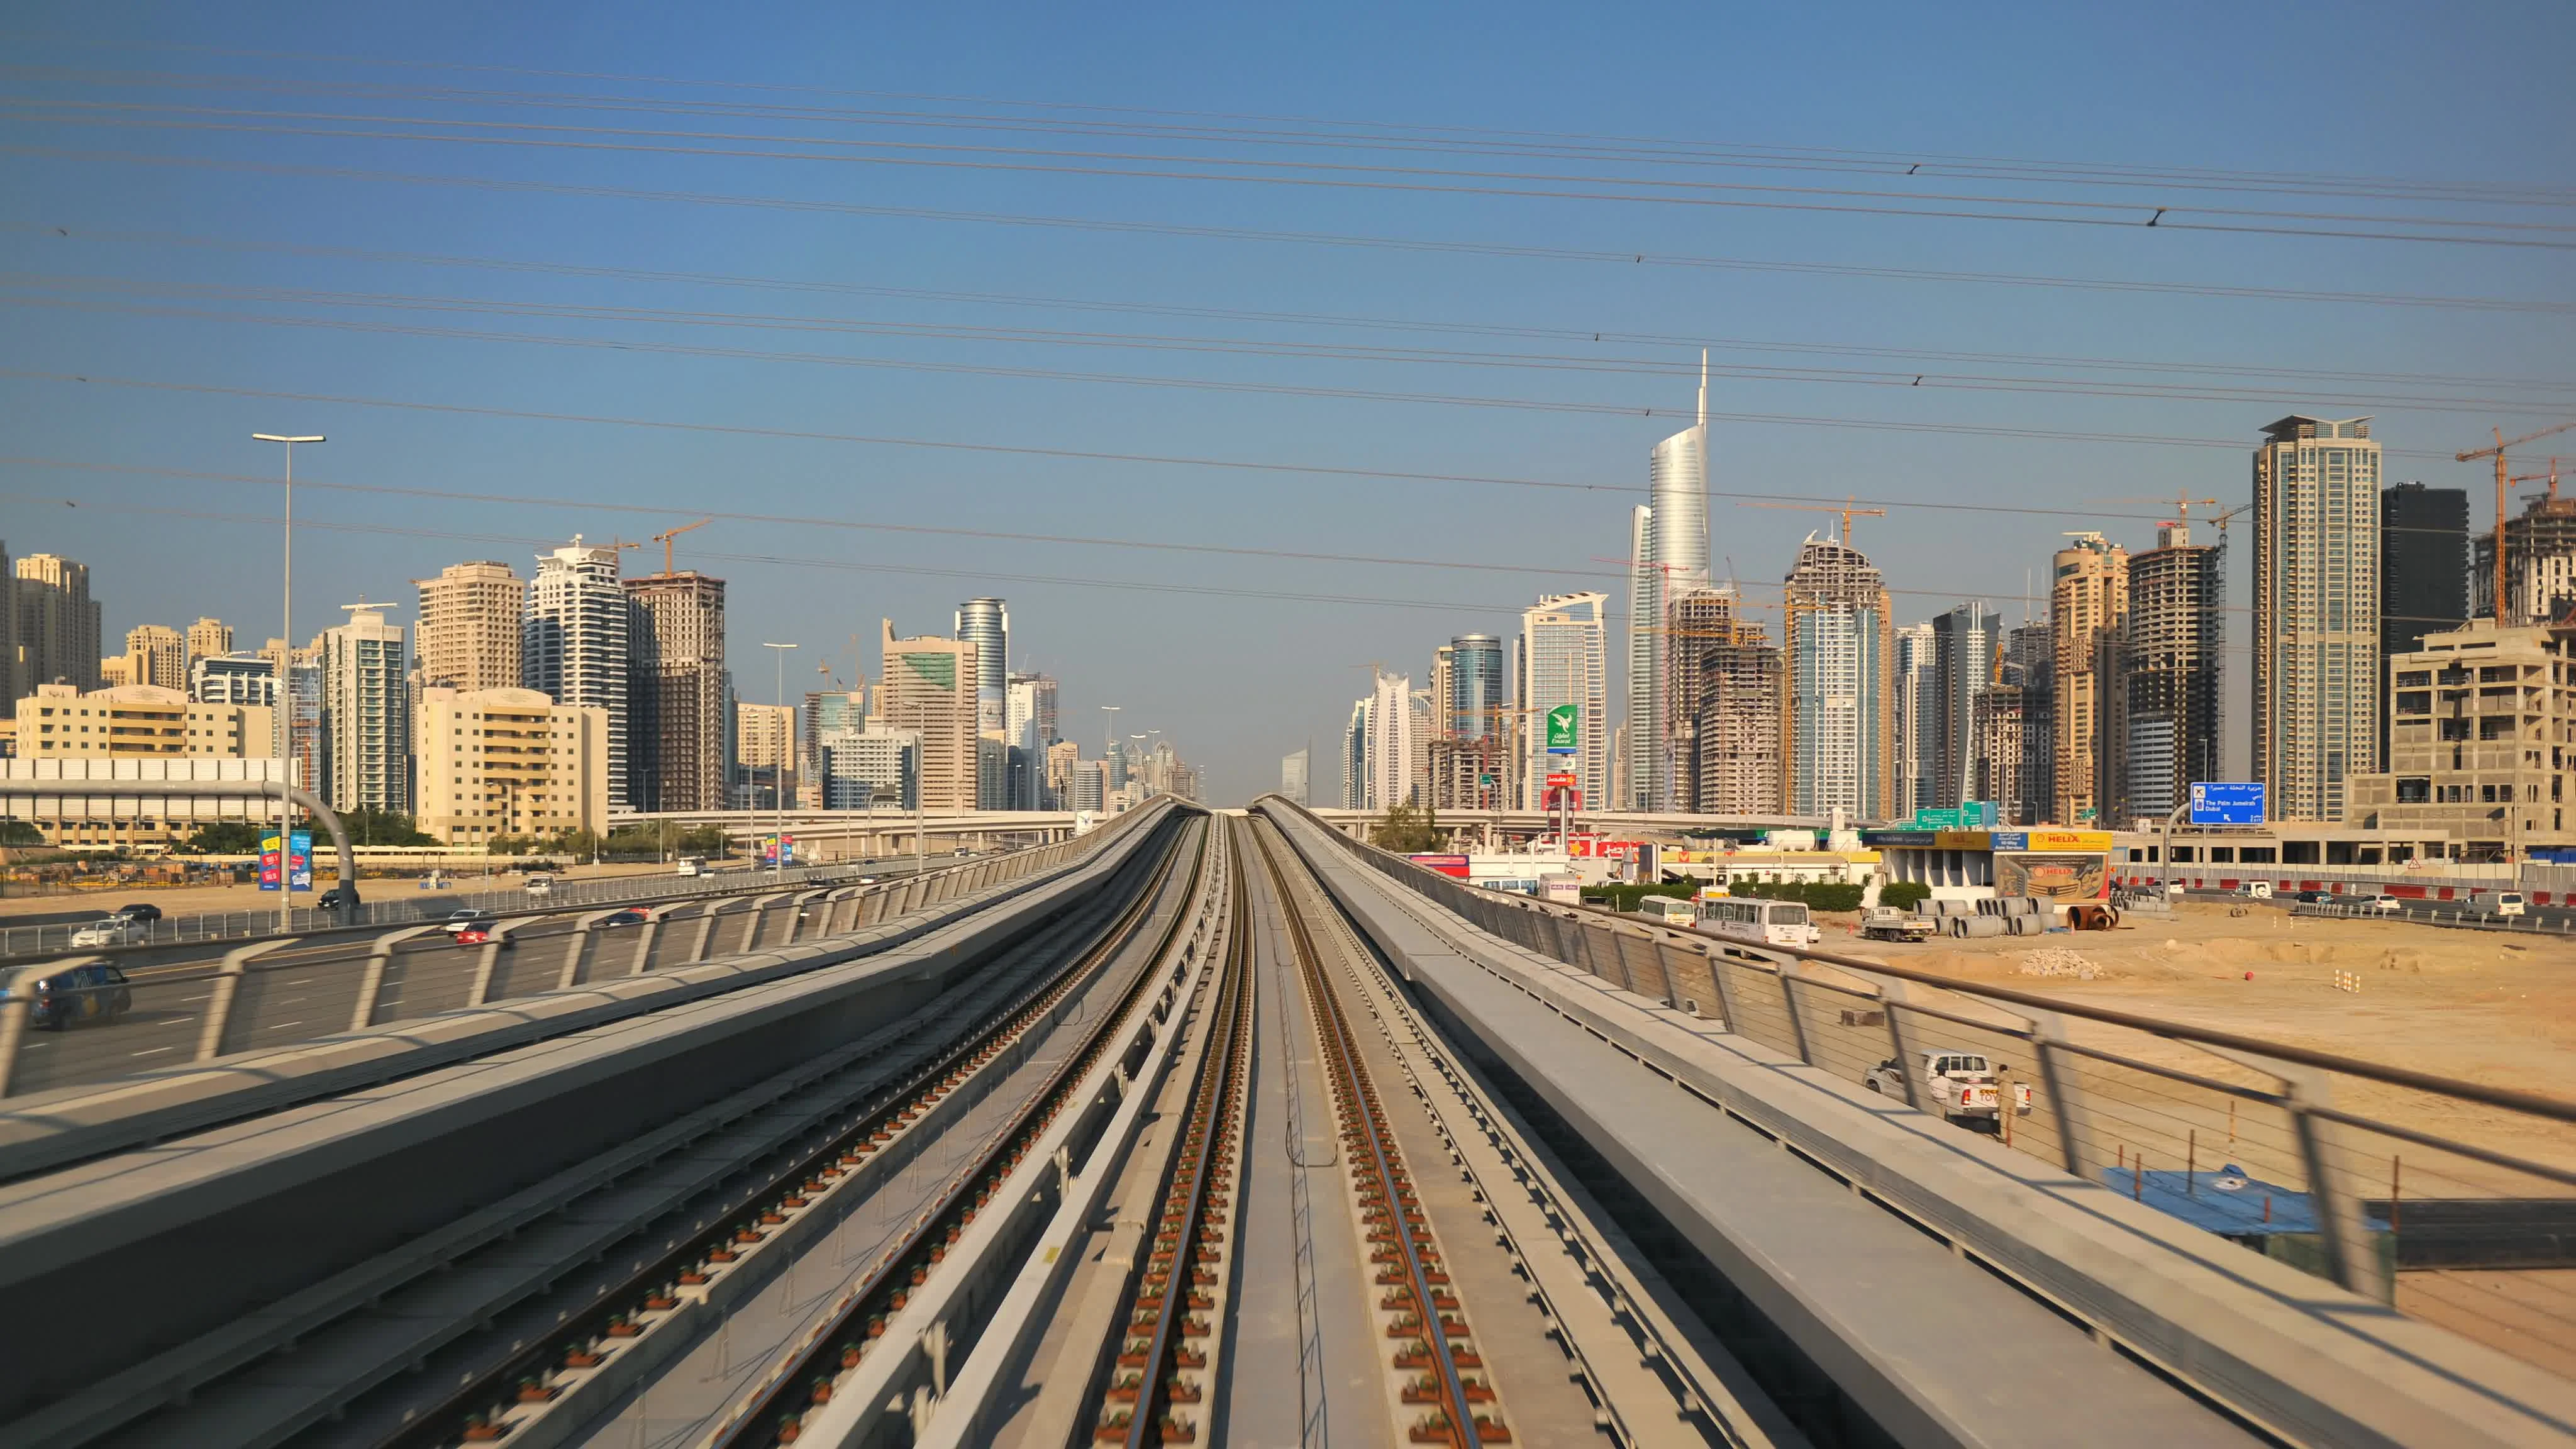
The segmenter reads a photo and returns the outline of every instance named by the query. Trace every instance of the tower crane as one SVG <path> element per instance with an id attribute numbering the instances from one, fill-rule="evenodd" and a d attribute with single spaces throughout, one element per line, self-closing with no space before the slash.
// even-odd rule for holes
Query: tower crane
<path id="1" fill-rule="evenodd" d="M 1842 504 L 1820 504 L 1739 500 L 1739 506 L 1782 510 L 1826 512 L 1839 515 L 1841 522 L 1840 541 L 1851 547 L 1852 521 L 1857 516 L 1886 517 L 1885 508 L 1859 508 L 1854 498 L 1848 496 Z"/>
<path id="2" fill-rule="evenodd" d="M 664 575 L 669 576 L 674 572 L 673 541 L 678 535 L 704 526 L 711 522 L 711 518 L 702 518 L 691 523 L 676 527 L 666 532 L 653 535 L 654 540 L 661 543 L 665 550 L 665 564 Z"/>
<path id="3" fill-rule="evenodd" d="M 2507 581 L 2505 523 L 2508 490 L 2511 482 L 2506 451 L 2522 444 L 2576 429 L 2576 419 L 2507 440 L 2502 438 L 2500 429 L 2491 429 L 2495 442 L 2490 447 L 2457 453 L 2456 462 L 2467 462 L 2490 457 L 2494 460 L 2495 504 L 2493 613 L 2496 624 L 2503 625 L 2507 618 Z"/>

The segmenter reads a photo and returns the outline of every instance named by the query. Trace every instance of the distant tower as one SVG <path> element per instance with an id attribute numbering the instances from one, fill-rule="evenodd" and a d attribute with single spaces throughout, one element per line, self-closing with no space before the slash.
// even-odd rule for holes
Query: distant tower
<path id="1" fill-rule="evenodd" d="M 2254 567 L 2251 773 L 2267 787 L 2268 806 L 2274 819 L 2342 821 L 2347 775 L 2376 772 L 2382 703 L 2380 617 L 2380 445 L 2371 438 L 2369 417 L 2331 420 L 2293 414 L 2270 425 L 2253 456 Z"/>
<path id="2" fill-rule="evenodd" d="M 1649 456 L 1649 504 L 1632 514 L 1626 784 L 1631 808 L 1665 811 L 1688 807 L 1675 778 L 1697 699 L 1675 699 L 1669 659 L 1672 645 L 1670 601 L 1709 583 L 1707 356 L 1703 350 L 1696 422 L 1656 444 Z"/>
<path id="3" fill-rule="evenodd" d="M 538 573 L 528 589 L 522 624 L 522 685 L 549 695 L 557 704 L 600 708 L 607 718 L 607 780 L 612 808 L 636 804 L 629 768 L 631 629 L 629 597 L 621 584 L 618 550 L 586 546 L 578 535 L 569 545 L 540 556 Z"/>
<path id="4" fill-rule="evenodd" d="M 1855 820 L 1883 820 L 1894 813 L 1893 630 L 1890 597 L 1879 570 L 1846 541 L 1821 539 L 1810 533 L 1783 584 L 1783 802 L 1788 814 L 1823 817 L 1838 808 Z"/>
<path id="5" fill-rule="evenodd" d="M 967 600 L 956 612 L 955 637 L 976 645 L 976 676 L 973 686 L 976 709 L 975 725 L 978 733 L 1005 730 L 1007 723 L 1007 693 L 1010 621 L 1005 599 L 986 597 Z"/>

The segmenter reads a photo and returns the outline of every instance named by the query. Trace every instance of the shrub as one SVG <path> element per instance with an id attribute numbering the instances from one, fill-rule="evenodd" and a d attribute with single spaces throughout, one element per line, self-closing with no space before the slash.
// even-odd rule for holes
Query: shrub
<path id="1" fill-rule="evenodd" d="M 1931 886 L 1921 881 L 1891 881 L 1882 886 L 1880 893 L 1880 903 L 1891 908 L 1913 910 L 1931 897 Z"/>
<path id="2" fill-rule="evenodd" d="M 1589 888 L 1583 894 L 1584 901 L 1605 905 L 1620 912 L 1634 912 L 1649 895 L 1686 899 L 1692 898 L 1700 887 L 1696 882 L 1677 883 L 1614 883 Z"/>

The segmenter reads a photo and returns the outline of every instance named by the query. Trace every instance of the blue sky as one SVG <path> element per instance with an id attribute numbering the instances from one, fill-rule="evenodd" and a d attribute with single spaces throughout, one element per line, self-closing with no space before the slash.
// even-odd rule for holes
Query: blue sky
<path id="1" fill-rule="evenodd" d="M 1275 783 L 1277 755 L 1310 737 L 1324 756 L 1372 660 L 1421 676 L 1451 633 L 1504 632 L 1536 592 L 1617 583 L 1647 450 L 1689 407 L 1697 342 L 1717 345 L 1719 413 L 1906 423 L 1906 429 L 1722 420 L 1713 439 L 1714 490 L 2071 510 L 1993 515 L 1901 506 L 1857 529 L 1913 619 L 1980 595 L 2008 612 L 2067 528 L 2145 545 L 2153 496 L 2244 501 L 2253 433 L 2287 411 L 2376 411 L 2392 477 L 2484 486 L 2450 451 L 2575 413 L 2569 250 L 2052 224 L 1851 214 L 1809 195 L 1797 210 L 971 168 L 289 134 L 249 111 L 821 135 L 815 120 L 562 110 L 560 95 L 1011 115 L 1042 130 L 868 132 L 953 144 L 1168 153 L 1170 140 L 1066 135 L 1059 121 L 1163 119 L 990 105 L 1037 102 L 1337 121 L 1655 138 L 1886 155 L 2070 162 L 2057 198 L 2164 205 L 2158 189 L 2090 185 L 2110 165 L 2359 176 L 2529 191 L 2576 188 L 2564 60 L 2576 21 L 2563 6 L 1131 7 L 261 6 L 254 22 L 181 5 L 14 6 L 0 153 L 1 366 L 92 381 L 0 376 L 0 538 L 90 562 L 110 631 L 216 613 L 256 639 L 275 629 L 276 496 L 255 430 L 329 432 L 302 477 L 493 500 L 299 488 L 298 588 L 299 637 L 360 596 L 413 603 L 410 581 L 458 558 L 529 559 L 548 537 L 638 538 L 710 511 L 733 515 L 680 539 L 681 559 L 729 578 L 740 689 L 767 698 L 761 638 L 873 675 L 876 620 L 943 633 L 960 598 L 1009 597 L 1019 662 L 1061 677 L 1068 732 L 1096 750 L 1103 703 L 1176 740 L 1228 803 Z M 1682 258 L 2541 302 L 2554 312 L 2030 286 L 1673 263 Z M 2563 224 L 2564 207 L 2390 201 L 2174 187 L 2176 201 L 2257 209 Z M 1749 582 L 1775 583 L 1813 517 L 1719 499 L 1713 549 Z M 1589 485 L 1588 491 L 850 442 L 854 437 Z M 1756 185 L 2000 195 L 2004 182 L 1730 169 L 1697 177 Z M 2034 378 L 2088 394 L 1745 376 L 1781 366 Z M 815 520 L 1427 561 L 1258 557 L 821 526 Z M 1567 364 L 1279 355 L 1293 343 L 1544 355 Z M 1597 164 L 1336 151 L 1336 162 L 1595 173 Z M 444 411 L 120 385 L 109 379 L 458 408 Z M 612 270 L 587 276 L 396 260 L 366 252 Z M 1289 231 L 1471 245 L 1468 251 L 1287 241 Z M 1570 335 L 1313 326 L 1320 316 Z M 1250 343 L 1263 351 L 1133 346 L 1139 334 Z M 957 334 L 982 327 L 1116 335 L 1046 341 Z M 2098 396 L 2145 380 L 2227 396 Z M 559 315 L 567 306 L 688 312 L 687 319 Z M 2243 441 L 2235 448 L 2100 441 L 2104 434 Z M 495 414 L 572 414 L 692 425 L 659 429 Z M 521 93 L 434 103 L 429 87 Z M 717 312 L 805 325 L 717 326 Z"/>

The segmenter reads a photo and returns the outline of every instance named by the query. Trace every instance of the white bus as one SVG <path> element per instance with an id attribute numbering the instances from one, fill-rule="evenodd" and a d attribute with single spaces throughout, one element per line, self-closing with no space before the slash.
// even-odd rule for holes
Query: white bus
<path id="1" fill-rule="evenodd" d="M 1778 946 L 1811 946 L 1821 941 L 1821 934 L 1804 903 L 1747 898 L 1704 898 L 1698 902 L 1698 926 L 1711 933 L 1759 944 Z"/>

